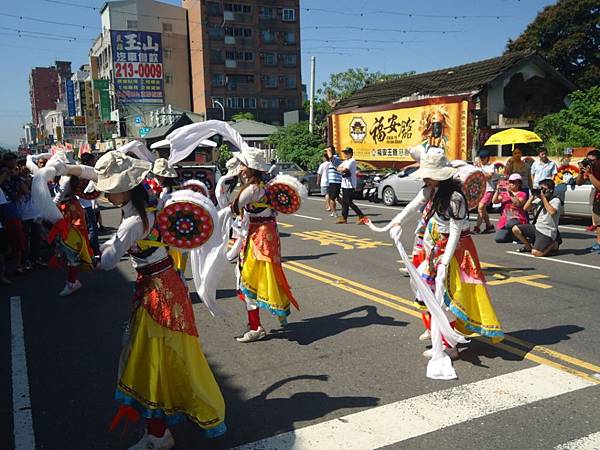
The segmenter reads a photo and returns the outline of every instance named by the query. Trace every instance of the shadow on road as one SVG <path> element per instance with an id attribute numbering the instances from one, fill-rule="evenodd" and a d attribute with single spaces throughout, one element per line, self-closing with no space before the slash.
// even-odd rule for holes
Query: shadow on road
<path id="1" fill-rule="evenodd" d="M 521 361 L 525 359 L 525 355 L 533 351 L 536 346 L 540 345 L 547 346 L 571 339 L 571 335 L 584 330 L 583 327 L 576 325 L 560 325 L 543 329 L 526 329 L 507 333 L 508 338 L 503 341 L 503 343 L 510 346 L 523 353 L 522 355 L 509 352 L 497 347 L 489 345 L 487 341 L 483 338 L 479 339 L 473 339 L 467 348 L 460 351 L 460 359 L 471 363 L 477 366 L 489 367 L 482 363 L 480 356 L 495 358 L 499 357 L 508 361 Z M 518 343 L 510 340 L 510 337 L 519 339 Z"/>
<path id="2" fill-rule="evenodd" d="M 290 261 L 302 261 L 315 260 L 328 256 L 338 255 L 334 252 L 327 252 L 329 253 L 325 253 L 308 255 L 286 256 L 287 257 L 283 258 L 283 262 Z"/>
<path id="3" fill-rule="evenodd" d="M 407 322 L 397 321 L 392 317 L 379 315 L 375 306 L 365 305 L 345 311 L 328 315 L 303 319 L 302 321 L 289 323 L 281 328 L 276 330 L 272 330 L 267 339 L 286 339 L 290 341 L 296 342 L 301 345 L 309 345 L 317 341 L 340 334 L 348 330 L 353 329 L 376 325 L 403 327 L 407 325 Z M 365 315 L 355 316 L 360 313 L 366 313 Z"/>

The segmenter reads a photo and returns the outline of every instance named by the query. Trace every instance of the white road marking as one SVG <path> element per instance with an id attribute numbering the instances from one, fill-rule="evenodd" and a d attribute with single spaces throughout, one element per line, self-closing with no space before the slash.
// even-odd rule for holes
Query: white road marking
<path id="1" fill-rule="evenodd" d="M 266 450 L 270 449 L 287 450 L 332 450 L 336 449 L 351 450 L 367 450 L 379 448 L 397 443 L 474 419 L 596 385 L 574 375 L 543 365 L 530 368 L 468 384 L 422 395 L 292 431 L 237 447 L 233 450 Z"/>
<path id="2" fill-rule="evenodd" d="M 525 253 L 520 253 L 513 251 L 507 251 L 506 253 L 515 255 L 522 256 L 539 259 L 544 261 L 561 263 L 571 265 L 588 268 L 591 269 L 600 270 L 600 266 L 596 266 L 577 262 L 558 259 L 554 257 L 542 257 L 544 258 L 534 257 L 533 255 Z"/>
<path id="3" fill-rule="evenodd" d="M 14 446 L 15 450 L 27 450 L 36 448 L 32 417 L 28 376 L 26 354 L 21 307 L 21 298 L 17 296 L 10 299 L 11 354 L 12 380 L 13 424 Z"/>
<path id="4" fill-rule="evenodd" d="M 292 214 L 297 217 L 313 220 L 320 221 L 324 220 L 322 218 L 312 217 L 313 216 L 308 216 L 297 214 Z"/>
<path id="5" fill-rule="evenodd" d="M 584 232 L 587 230 L 583 227 L 577 227 L 560 225 L 559 226 L 560 229 L 572 230 L 577 231 Z M 493 222 L 497 222 L 501 219 L 490 218 L 490 221 Z"/>
<path id="6" fill-rule="evenodd" d="M 598 450 L 600 447 L 600 432 L 596 432 L 582 438 L 574 440 L 568 442 L 555 447 L 555 450 Z"/>

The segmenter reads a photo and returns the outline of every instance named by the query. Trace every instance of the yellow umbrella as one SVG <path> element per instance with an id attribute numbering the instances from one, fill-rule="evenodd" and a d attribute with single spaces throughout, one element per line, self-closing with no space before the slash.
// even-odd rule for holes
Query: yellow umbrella
<path id="1" fill-rule="evenodd" d="M 542 139 L 535 133 L 527 130 L 514 128 L 510 128 L 497 133 L 491 136 L 484 145 L 508 145 L 523 144 L 537 142 L 542 142 Z"/>

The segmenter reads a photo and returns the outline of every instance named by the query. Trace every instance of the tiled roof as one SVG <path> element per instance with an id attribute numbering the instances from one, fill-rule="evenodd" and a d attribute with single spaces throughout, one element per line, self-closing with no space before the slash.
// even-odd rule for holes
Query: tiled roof
<path id="1" fill-rule="evenodd" d="M 417 95 L 432 96 L 452 95 L 482 90 L 481 89 L 509 68 L 525 59 L 533 56 L 534 52 L 525 51 L 508 53 L 499 57 L 475 62 L 458 66 L 410 76 L 383 82 L 375 83 L 366 87 L 336 104 L 335 110 L 351 107 L 362 106 L 371 106 L 390 103 L 394 102 L 401 98 Z"/>

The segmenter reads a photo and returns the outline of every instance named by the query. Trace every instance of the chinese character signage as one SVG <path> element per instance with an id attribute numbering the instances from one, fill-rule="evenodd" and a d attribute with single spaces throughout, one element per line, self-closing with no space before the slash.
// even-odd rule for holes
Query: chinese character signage
<path id="1" fill-rule="evenodd" d="M 390 105 L 389 109 L 381 110 L 381 107 L 358 109 L 354 112 L 346 112 L 339 114 L 331 114 L 333 143 L 337 149 L 341 150 L 346 147 L 353 147 L 356 160 L 375 161 L 395 161 L 412 160 L 409 151 L 412 147 L 419 145 L 440 147 L 445 149 L 449 159 L 467 159 L 468 139 L 467 127 L 468 103 L 464 98 L 448 98 L 416 102 L 412 102 L 403 108 L 401 104 Z"/>
<path id="2" fill-rule="evenodd" d="M 100 110 L 100 116 L 101 120 L 105 121 L 110 120 L 110 114 L 111 108 L 109 92 L 109 84 L 108 80 L 98 79 L 94 81 L 94 89 L 99 90 Z"/>
<path id="3" fill-rule="evenodd" d="M 69 117 L 74 117 L 76 114 L 76 108 L 74 90 L 74 84 L 72 80 L 65 80 L 65 89 L 67 102 L 68 114 Z"/>
<path id="4" fill-rule="evenodd" d="M 112 55 L 113 59 L 115 93 L 120 103 L 154 103 L 163 104 L 163 74 L 161 34 L 154 32 L 132 31 L 119 31 L 111 30 Z"/>

